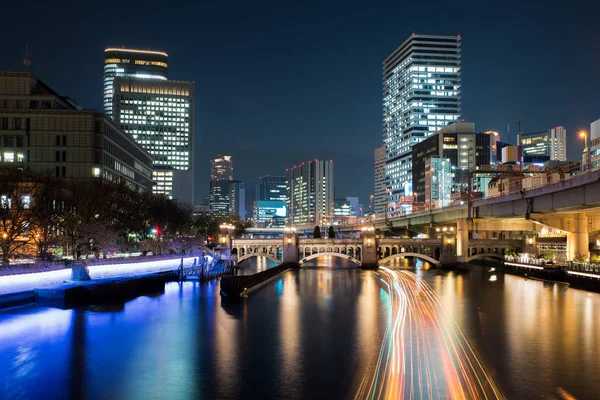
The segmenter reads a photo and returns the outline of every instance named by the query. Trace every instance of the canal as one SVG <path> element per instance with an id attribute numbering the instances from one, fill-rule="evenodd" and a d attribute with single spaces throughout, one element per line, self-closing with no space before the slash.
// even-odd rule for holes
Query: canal
<path id="1" fill-rule="evenodd" d="M 409 398 L 477 397 L 480 391 L 510 398 L 595 398 L 600 391 L 600 294 L 572 289 L 562 284 L 553 284 L 506 275 L 490 267 L 476 266 L 465 272 L 441 272 L 419 262 L 413 267 L 362 271 L 339 259 L 318 258 L 305 269 L 287 272 L 240 302 L 228 302 L 220 297 L 218 283 L 168 283 L 162 293 L 151 293 L 122 305 L 66 310 L 28 306 L 0 311 L 0 399 L 272 399 Z M 262 270 L 269 263 L 262 258 L 247 268 Z"/>

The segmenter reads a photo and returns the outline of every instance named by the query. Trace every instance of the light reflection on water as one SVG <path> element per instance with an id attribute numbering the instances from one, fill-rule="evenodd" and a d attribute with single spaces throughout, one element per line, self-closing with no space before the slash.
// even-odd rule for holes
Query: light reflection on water
<path id="1" fill-rule="evenodd" d="M 299 271 L 285 273 L 240 303 L 224 301 L 219 295 L 219 282 L 167 284 L 161 296 L 136 298 L 122 307 L 73 310 L 22 307 L 0 312 L 0 398 L 15 399 L 46 398 L 102 398 L 119 399 L 142 398 L 345 398 L 353 396 L 363 375 L 374 365 L 388 315 L 376 272 L 359 270 L 347 260 L 317 258 Z M 415 270 L 434 290 L 443 305 L 464 333 L 488 371 L 500 385 L 508 398 L 557 398 L 560 389 L 578 398 L 587 398 L 600 391 L 597 375 L 600 367 L 600 295 L 558 285 L 529 280 L 478 267 L 466 272 L 442 272 L 422 264 Z"/>

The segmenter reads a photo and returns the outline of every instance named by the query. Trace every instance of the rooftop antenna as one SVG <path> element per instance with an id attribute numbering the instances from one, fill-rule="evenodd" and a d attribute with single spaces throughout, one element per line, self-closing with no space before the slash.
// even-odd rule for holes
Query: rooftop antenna
<path id="1" fill-rule="evenodd" d="M 28 55 L 28 47 L 26 44 L 26 52 L 25 57 L 23 61 L 24 66 L 25 66 L 27 72 L 29 69 L 30 64 L 31 66 L 31 60 Z"/>

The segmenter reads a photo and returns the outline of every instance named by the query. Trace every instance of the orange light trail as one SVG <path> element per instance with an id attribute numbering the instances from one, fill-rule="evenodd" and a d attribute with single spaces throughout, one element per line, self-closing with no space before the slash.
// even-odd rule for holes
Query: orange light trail
<path id="1" fill-rule="evenodd" d="M 388 296 L 388 308 L 389 318 L 375 367 L 364 375 L 354 399 L 413 399 L 417 398 L 440 399 L 505 399 L 492 378 L 485 370 L 474 351 L 450 314 L 443 305 L 433 290 L 423 279 L 412 272 L 381 267 L 379 271 L 381 286 Z"/>

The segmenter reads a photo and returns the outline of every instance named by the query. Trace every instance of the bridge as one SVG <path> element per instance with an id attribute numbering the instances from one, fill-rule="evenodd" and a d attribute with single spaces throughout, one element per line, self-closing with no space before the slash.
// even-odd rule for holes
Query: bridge
<path id="1" fill-rule="evenodd" d="M 365 229 L 360 232 L 359 237 L 337 238 L 308 238 L 303 234 L 288 230 L 281 238 L 271 238 L 253 239 L 245 238 L 232 240 L 232 254 L 237 254 L 237 262 L 241 263 L 253 257 L 265 257 L 278 264 L 291 261 L 303 264 L 318 257 L 326 256 L 335 257 L 348 260 L 360 267 L 371 268 L 388 264 L 396 260 L 410 257 L 420 259 L 435 266 L 450 267 L 456 264 L 455 243 L 451 230 L 444 231 L 434 238 L 378 237 L 373 229 Z M 503 255 L 509 250 L 517 251 L 522 241 L 509 239 L 497 240 L 481 239 L 483 240 L 471 240 L 469 253 L 466 262 L 478 259 L 503 259 Z"/>

